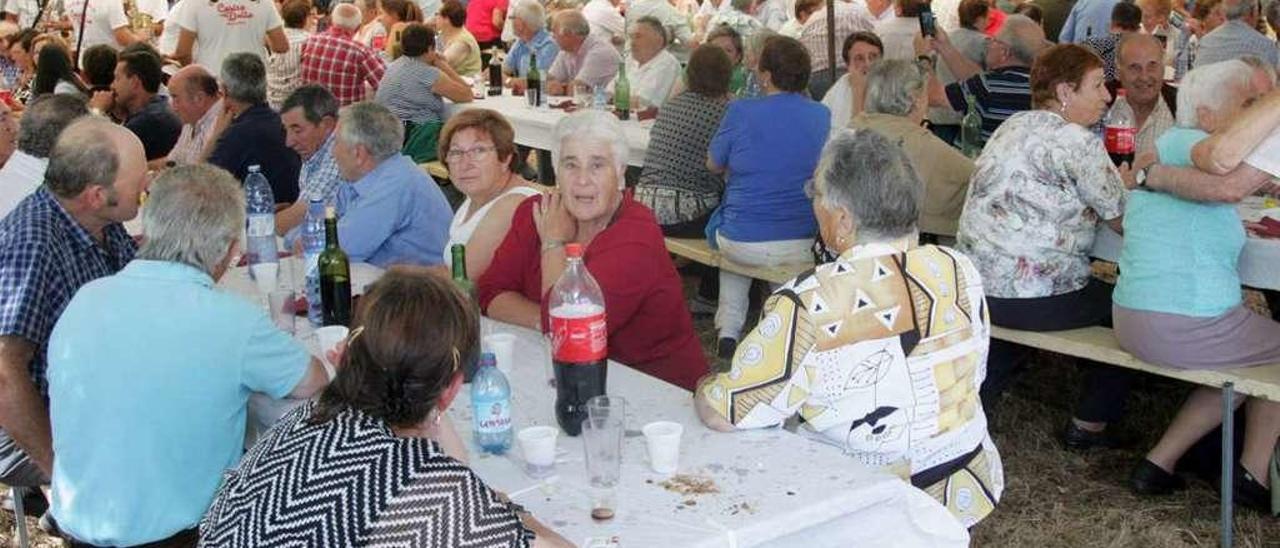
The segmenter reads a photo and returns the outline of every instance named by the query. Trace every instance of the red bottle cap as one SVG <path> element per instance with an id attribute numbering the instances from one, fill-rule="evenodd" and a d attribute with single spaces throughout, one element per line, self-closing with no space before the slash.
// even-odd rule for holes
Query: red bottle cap
<path id="1" fill-rule="evenodd" d="M 569 243 L 565 245 L 565 249 L 567 257 L 574 258 L 582 258 L 582 245 L 579 243 Z"/>

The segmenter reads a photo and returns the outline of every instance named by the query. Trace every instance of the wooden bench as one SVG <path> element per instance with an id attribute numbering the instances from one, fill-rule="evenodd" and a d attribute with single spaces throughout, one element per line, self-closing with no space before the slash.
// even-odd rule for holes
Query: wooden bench
<path id="1" fill-rule="evenodd" d="M 727 271 L 777 284 L 785 283 L 801 273 L 812 268 L 813 264 L 802 264 L 755 267 L 738 264 L 723 258 L 718 251 L 711 248 L 705 239 L 697 238 L 673 238 L 669 237 L 665 239 L 666 249 L 672 254 L 683 257 L 698 263 L 723 269 Z"/>
<path id="2" fill-rule="evenodd" d="M 441 182 L 445 182 L 449 181 L 449 172 L 446 166 L 441 161 L 437 160 L 435 161 L 419 164 L 419 167 L 424 170 L 427 174 Z"/>

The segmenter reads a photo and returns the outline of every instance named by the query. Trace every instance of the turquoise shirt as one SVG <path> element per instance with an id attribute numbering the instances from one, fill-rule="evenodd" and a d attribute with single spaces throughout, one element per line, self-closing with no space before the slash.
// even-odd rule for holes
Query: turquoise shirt
<path id="1" fill-rule="evenodd" d="M 49 344 L 48 382 L 54 453 L 52 512 L 61 528 L 80 540 L 99 545 L 127 546 L 162 539 L 197 524 L 211 502 L 225 470 L 235 467 L 243 452 L 248 398 L 252 390 L 280 398 L 290 393 L 307 372 L 310 356 L 291 336 L 277 329 L 262 308 L 234 294 L 215 289 L 210 276 L 190 266 L 169 262 L 134 260 L 117 274 L 88 283 L 77 292 L 55 326 Z"/>
<path id="2" fill-rule="evenodd" d="M 1113 295 L 1113 302 L 1125 308 L 1197 317 L 1217 317 L 1240 305 L 1241 295 L 1238 262 L 1246 237 L 1242 223 L 1233 204 L 1188 201 L 1166 193 L 1138 190 L 1131 193 L 1123 220 L 1124 242 L 1119 264 L 1121 274 Z M 1156 142 L 1160 163 L 1175 166 L 1191 166 L 1191 147 L 1209 135 L 1197 129 L 1174 128 L 1162 135 Z"/>

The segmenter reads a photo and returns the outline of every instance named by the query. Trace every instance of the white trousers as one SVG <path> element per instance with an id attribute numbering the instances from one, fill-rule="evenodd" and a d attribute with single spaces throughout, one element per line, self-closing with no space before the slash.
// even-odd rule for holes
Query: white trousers
<path id="1" fill-rule="evenodd" d="M 732 240 L 717 231 L 717 241 L 722 256 L 733 262 L 746 266 L 759 267 L 812 262 L 811 239 L 740 242 Z M 752 279 L 720 268 L 719 298 L 715 321 L 720 338 L 739 339 L 747 317 Z"/>

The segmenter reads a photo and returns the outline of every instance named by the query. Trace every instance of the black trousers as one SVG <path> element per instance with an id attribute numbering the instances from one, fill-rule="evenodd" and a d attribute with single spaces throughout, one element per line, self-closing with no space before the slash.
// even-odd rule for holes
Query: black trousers
<path id="1" fill-rule="evenodd" d="M 1111 323 L 1111 296 L 1114 286 L 1092 278 L 1087 286 L 1078 291 L 1049 297 L 1021 299 L 987 298 L 992 323 L 998 326 L 1027 331 L 1056 331 L 1100 325 L 1109 327 Z M 1113 422 L 1123 417 L 1124 405 L 1134 377 L 1128 370 L 1086 360 L 1082 364 L 1085 368 L 1080 397 L 1075 413 L 1075 418 L 1089 422 Z M 994 406 L 1002 393 L 1025 366 L 1032 348 L 992 338 L 990 345 L 987 374 L 980 392 L 984 406 Z"/>

